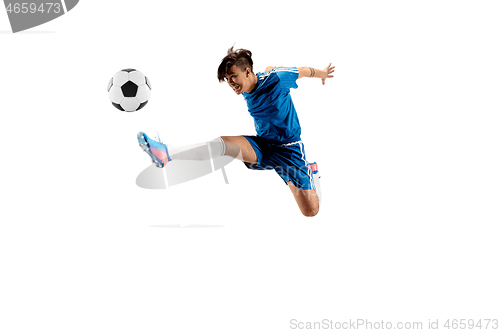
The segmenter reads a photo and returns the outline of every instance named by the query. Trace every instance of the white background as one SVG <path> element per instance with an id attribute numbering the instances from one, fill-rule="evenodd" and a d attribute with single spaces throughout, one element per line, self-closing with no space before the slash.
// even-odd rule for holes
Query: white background
<path id="1" fill-rule="evenodd" d="M 500 65 L 498 5 L 496 1 L 191 1 L 82 1 L 69 13 L 49 23 L 12 35 L 6 12 L 0 11 L 1 182 L 0 241 L 0 332 L 291 332 L 290 319 L 301 321 L 365 319 L 375 321 L 422 321 L 426 327 L 428 320 L 499 318 L 499 221 Z M 226 167 L 230 184 L 225 186 L 221 172 L 165 190 L 146 190 L 135 186 L 135 178 L 151 162 L 137 145 L 136 132 L 159 133 L 169 146 L 206 141 L 221 135 L 254 134 L 254 128 L 243 98 L 216 80 L 216 70 L 227 49 L 233 45 L 252 50 L 256 72 L 269 65 L 325 67 L 331 61 L 336 67 L 335 77 L 322 86 L 319 79 L 301 78 L 292 94 L 301 121 L 308 159 L 318 162 L 322 176 L 323 204 L 316 218 L 302 217 L 288 189 L 274 172 L 249 171 L 237 161 Z M 151 79 L 153 89 L 149 104 L 137 113 L 123 113 L 111 106 L 106 93 L 107 82 L 118 69 L 136 67 Z"/>

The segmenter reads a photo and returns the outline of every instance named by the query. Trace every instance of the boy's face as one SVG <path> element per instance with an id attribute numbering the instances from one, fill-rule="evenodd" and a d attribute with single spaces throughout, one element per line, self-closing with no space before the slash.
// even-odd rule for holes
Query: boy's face
<path id="1" fill-rule="evenodd" d="M 236 94 L 240 95 L 243 91 L 248 93 L 253 90 L 253 86 L 251 78 L 251 72 L 249 68 L 245 69 L 245 71 L 240 70 L 235 64 L 229 70 L 225 77 L 226 81 Z"/>

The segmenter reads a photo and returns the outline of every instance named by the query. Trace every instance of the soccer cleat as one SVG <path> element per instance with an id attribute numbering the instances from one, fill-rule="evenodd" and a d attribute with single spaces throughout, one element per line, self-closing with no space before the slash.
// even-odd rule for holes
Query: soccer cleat
<path id="1" fill-rule="evenodd" d="M 313 174 L 317 174 L 318 172 L 318 166 L 316 162 L 312 162 L 314 163 L 308 163 L 308 165 L 311 170 Z"/>
<path id="2" fill-rule="evenodd" d="M 158 142 L 150 138 L 143 132 L 139 132 L 137 136 L 140 147 L 151 157 L 152 161 L 156 167 L 163 168 L 168 161 L 172 161 L 168 153 L 167 146 L 161 142 L 158 137 Z"/>

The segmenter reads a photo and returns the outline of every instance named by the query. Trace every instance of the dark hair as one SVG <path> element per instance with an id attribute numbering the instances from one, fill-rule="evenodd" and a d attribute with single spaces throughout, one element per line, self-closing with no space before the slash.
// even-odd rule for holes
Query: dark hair
<path id="1" fill-rule="evenodd" d="M 249 67 L 253 74 L 253 62 L 251 57 L 252 55 L 251 51 L 246 49 L 242 49 L 234 50 L 234 46 L 227 50 L 227 55 L 223 58 L 219 66 L 218 71 L 218 78 L 219 82 L 224 81 L 226 75 L 230 68 L 235 64 L 239 69 L 243 71 Z"/>

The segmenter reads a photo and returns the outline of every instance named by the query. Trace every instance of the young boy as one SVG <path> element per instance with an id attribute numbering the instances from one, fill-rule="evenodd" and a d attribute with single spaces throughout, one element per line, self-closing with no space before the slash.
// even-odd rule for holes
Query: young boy
<path id="1" fill-rule="evenodd" d="M 218 67 L 218 82 L 226 81 L 237 95 L 243 95 L 255 124 L 257 136 L 221 136 L 207 143 L 189 146 L 168 148 L 162 143 L 151 139 L 143 132 L 138 133 L 138 139 L 141 146 L 150 156 L 157 167 L 162 167 L 169 161 L 176 159 L 194 159 L 203 160 L 225 155 L 242 160 L 249 169 L 262 170 L 274 169 L 291 190 L 303 216 L 314 216 L 318 213 L 320 204 L 319 178 L 316 163 L 309 164 L 306 159 L 304 146 L 300 138 L 301 129 L 296 111 L 289 92 L 291 88 L 297 88 L 296 80 L 305 77 L 318 77 L 325 84 L 326 79 L 333 77 L 334 66 L 329 65 L 323 70 L 306 67 L 267 67 L 264 73 L 253 73 L 252 53 L 245 49 L 234 50 L 232 46 Z"/>

